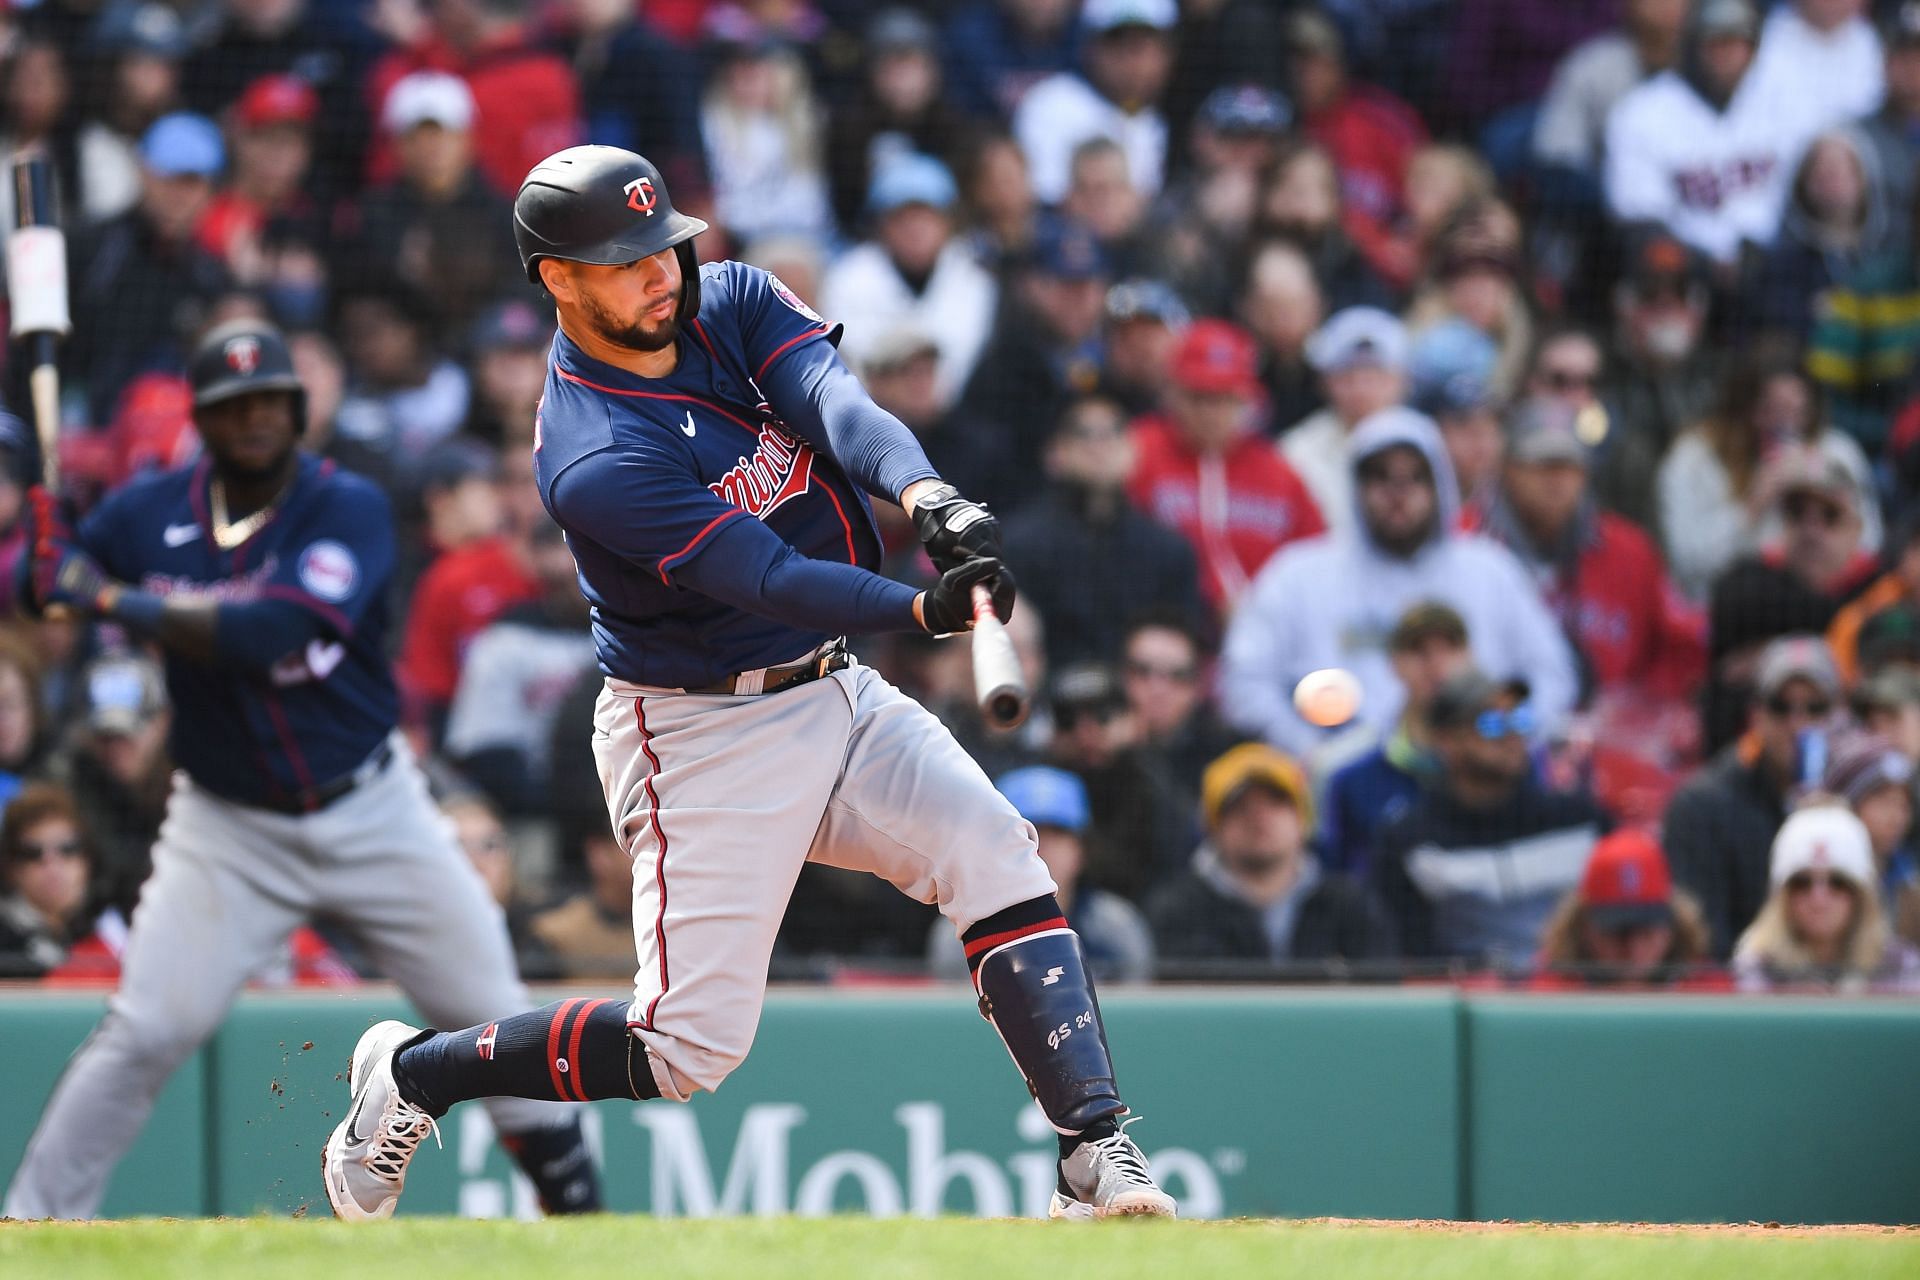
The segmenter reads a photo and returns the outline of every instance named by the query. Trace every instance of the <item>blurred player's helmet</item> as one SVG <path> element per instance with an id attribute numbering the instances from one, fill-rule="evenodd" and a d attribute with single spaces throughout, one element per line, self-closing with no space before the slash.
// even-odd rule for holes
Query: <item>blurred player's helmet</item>
<path id="1" fill-rule="evenodd" d="M 659 169 L 641 155 L 625 149 L 601 145 L 581 145 L 562 150 L 541 161 L 528 173 L 514 203 L 514 233 L 523 265 L 531 282 L 540 283 L 538 263 L 547 257 L 603 265 L 625 264 L 674 247 L 677 251 L 684 283 L 678 318 L 683 323 L 698 313 L 700 275 L 691 239 L 707 229 L 707 223 L 674 209 Z"/>
<path id="2" fill-rule="evenodd" d="M 204 336 L 190 362 L 189 375 L 195 409 L 205 407 L 234 397 L 266 391 L 285 391 L 293 394 L 295 422 L 303 432 L 306 420 L 305 391 L 283 336 L 270 322 L 244 317 L 218 325 Z"/>

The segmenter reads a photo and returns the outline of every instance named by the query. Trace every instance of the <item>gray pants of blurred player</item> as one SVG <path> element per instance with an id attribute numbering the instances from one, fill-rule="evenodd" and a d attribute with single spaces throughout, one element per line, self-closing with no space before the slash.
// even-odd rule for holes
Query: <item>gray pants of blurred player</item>
<path id="1" fill-rule="evenodd" d="M 133 916 L 120 982 L 105 1017 L 73 1057 L 52 1095 L 5 1198 L 3 1214 L 18 1218 L 88 1218 L 98 1212 L 110 1175 L 146 1123 L 158 1093 L 172 1073 L 213 1034 L 246 980 L 275 958 L 290 931 L 318 914 L 340 921 L 362 939 L 373 961 L 405 990 L 431 1024 L 459 1028 L 531 1006 L 515 964 L 503 917 L 435 806 L 410 752 L 395 738 L 395 759 L 378 775 L 315 815 L 290 816 L 224 801 L 177 775 L 153 857 L 154 868 Z M 487 1103 L 497 1128 L 510 1134 L 566 1122 L 570 1112 L 559 1104 L 500 1098 Z"/>

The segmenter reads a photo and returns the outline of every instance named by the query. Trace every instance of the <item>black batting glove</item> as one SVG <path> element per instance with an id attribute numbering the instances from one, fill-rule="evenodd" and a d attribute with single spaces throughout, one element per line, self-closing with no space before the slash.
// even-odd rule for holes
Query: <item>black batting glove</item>
<path id="1" fill-rule="evenodd" d="M 936 585 L 924 594 L 921 609 L 923 625 L 930 634 L 939 635 L 968 631 L 973 625 L 972 587 L 977 584 L 984 584 L 990 591 L 996 616 L 1003 622 L 1011 618 L 1016 596 L 1016 585 L 1010 570 L 999 560 L 986 557 L 977 557 L 965 561 L 946 571 Z"/>
<path id="2" fill-rule="evenodd" d="M 943 574 L 969 559 L 979 557 L 996 559 L 1002 554 L 998 522 L 984 506 L 967 500 L 951 484 L 942 484 L 916 502 L 913 518 L 918 534 L 936 568 Z"/>

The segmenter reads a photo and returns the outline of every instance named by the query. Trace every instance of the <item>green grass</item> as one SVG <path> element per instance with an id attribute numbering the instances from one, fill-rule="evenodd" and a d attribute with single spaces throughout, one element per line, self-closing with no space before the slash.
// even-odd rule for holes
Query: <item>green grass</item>
<path id="1" fill-rule="evenodd" d="M 1388 1225 L 1256 1222 L 1056 1224 L 1020 1221 L 830 1219 L 661 1220 L 610 1216 L 603 1219 L 526 1223 L 417 1219 L 351 1226 L 326 1220 L 152 1220 L 105 1224 L 0 1224 L 0 1275 L 12 1280 L 114 1278 L 213 1280 L 315 1276 L 341 1280 L 521 1280 L 607 1276 L 623 1280 L 778 1279 L 786 1277 L 905 1280 L 1193 1280 L 1226 1276 L 1279 1280 L 1490 1280 L 1535 1276 L 1563 1280 L 1869 1280 L 1920 1275 L 1920 1232 L 1871 1229 L 1826 1233 L 1530 1227 L 1454 1230 Z"/>

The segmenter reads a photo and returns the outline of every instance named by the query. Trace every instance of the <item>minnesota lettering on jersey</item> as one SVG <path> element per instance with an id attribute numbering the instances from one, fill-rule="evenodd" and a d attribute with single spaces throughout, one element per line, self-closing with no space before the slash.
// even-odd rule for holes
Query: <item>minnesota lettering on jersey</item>
<path id="1" fill-rule="evenodd" d="M 762 520 L 786 503 L 809 491 L 815 456 L 811 448 L 788 433 L 778 420 L 770 420 L 760 428 L 752 456 L 742 456 L 734 467 L 707 488 L 719 498 Z"/>

